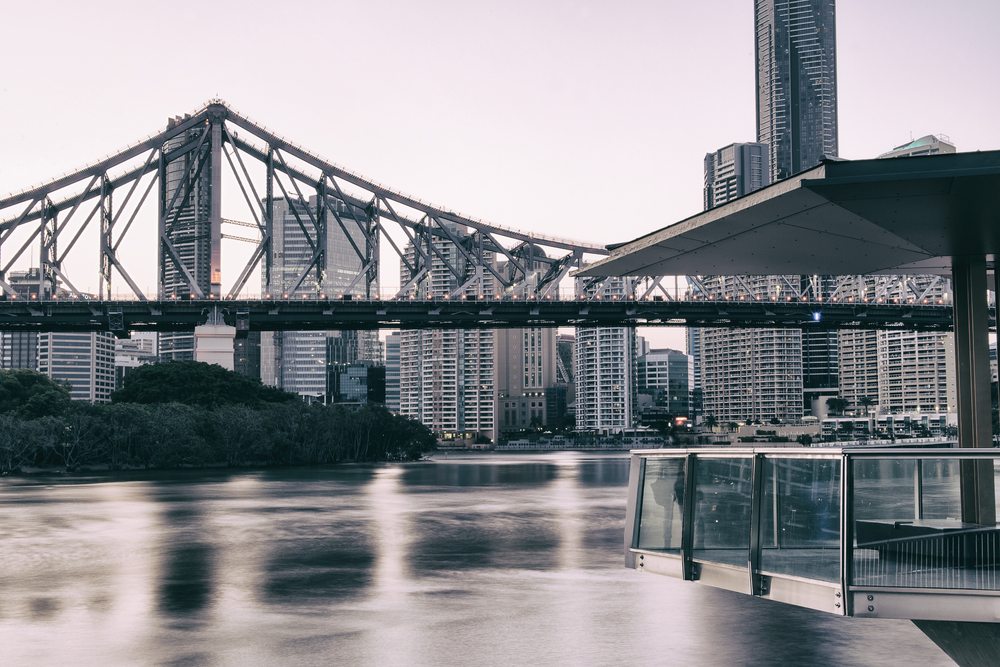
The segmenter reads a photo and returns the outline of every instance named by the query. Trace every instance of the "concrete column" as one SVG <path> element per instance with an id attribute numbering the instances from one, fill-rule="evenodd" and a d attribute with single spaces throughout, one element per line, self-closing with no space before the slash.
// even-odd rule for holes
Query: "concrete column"
<path id="1" fill-rule="evenodd" d="M 985 257 L 954 257 L 952 266 L 954 301 L 955 343 L 959 433 L 959 446 L 965 448 L 981 448 L 992 447 L 991 390 L 988 339 L 988 307 Z M 979 461 L 969 460 L 961 463 L 961 500 L 963 521 L 992 526 L 996 524 L 994 478 L 992 461 Z"/>
<path id="2" fill-rule="evenodd" d="M 959 435 L 959 447 L 992 447 L 991 391 L 988 337 L 988 308 L 985 257 L 954 257 L 952 269 L 954 300 L 955 342 Z"/>

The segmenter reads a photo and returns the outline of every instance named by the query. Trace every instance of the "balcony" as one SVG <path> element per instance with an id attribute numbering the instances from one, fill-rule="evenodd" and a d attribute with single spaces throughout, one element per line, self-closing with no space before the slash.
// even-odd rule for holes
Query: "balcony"
<path id="1" fill-rule="evenodd" d="M 995 622 L 1000 621 L 1000 531 L 996 522 L 1000 449 L 848 448 L 727 448 L 723 449 L 649 450 L 632 452 L 625 550 L 627 567 L 839 615 L 856 617 Z"/>

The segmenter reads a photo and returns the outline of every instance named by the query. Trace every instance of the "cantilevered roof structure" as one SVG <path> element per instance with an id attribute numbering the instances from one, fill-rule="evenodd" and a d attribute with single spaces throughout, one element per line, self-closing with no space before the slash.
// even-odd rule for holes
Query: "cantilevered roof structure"
<path id="1" fill-rule="evenodd" d="M 856 275 L 885 273 L 952 274 L 960 445 L 964 447 L 993 447 L 987 329 L 987 268 L 1000 254 L 1000 151 L 852 161 L 830 160 L 802 173 L 614 248 L 609 257 L 579 272 L 581 276 L 742 275 Z M 1000 284 L 1000 271 L 994 271 L 995 280 Z"/>
<path id="2" fill-rule="evenodd" d="M 905 158 L 850 161 L 828 161 L 788 179 L 613 248 L 610 257 L 579 272 L 585 276 L 624 275 L 739 275 L 790 274 L 853 275 L 887 273 L 950 274 L 952 257 L 1000 254 L 1000 150 Z"/>
<path id="3" fill-rule="evenodd" d="M 957 464 L 961 517 L 925 525 L 922 501 L 914 500 L 914 518 L 886 524 L 891 544 L 868 560 L 844 557 L 839 562 L 844 583 L 830 598 L 830 590 L 818 590 L 819 605 L 842 611 L 859 601 L 850 613 L 883 614 L 901 589 L 899 580 L 878 582 L 876 589 L 862 591 L 856 575 L 871 563 L 892 567 L 899 561 L 913 562 L 923 575 L 941 563 L 942 548 L 926 547 L 927 557 L 899 556 L 893 549 L 910 549 L 936 531 L 949 530 L 998 537 L 996 474 L 992 454 L 968 448 L 993 448 L 987 327 L 987 267 L 993 265 L 996 292 L 1000 290 L 1000 151 L 857 161 L 827 161 L 803 173 L 614 248 L 608 258 L 580 272 L 582 276 L 741 275 L 838 275 L 920 273 L 952 275 L 959 430 L 957 455 L 971 457 Z M 801 604 L 810 596 L 802 578 L 782 592 L 781 567 L 763 563 L 766 541 L 759 521 L 746 530 L 748 548 L 725 565 L 726 554 L 712 554 L 692 537 L 702 503 L 696 501 L 698 453 L 683 452 L 674 462 L 644 461 L 633 455 L 626 539 L 626 563 L 649 572 L 656 572 Z M 920 620 L 918 626 L 962 665 L 994 665 L 1000 641 L 1000 585 L 991 583 L 988 598 L 978 592 L 919 599 L 905 592 L 901 615 Z M 866 521 L 854 516 L 849 504 L 838 514 L 846 545 L 865 542 Z M 684 470 L 684 480 L 659 491 L 664 513 L 636 509 L 639 501 L 657 502 L 657 477 L 671 470 Z M 1000 551 L 993 545 L 974 569 L 995 575 L 1000 569 Z M 642 523 L 631 519 L 648 515 L 657 519 L 642 542 Z M 903 525 L 925 531 L 925 537 L 899 539 Z M 881 461 L 901 462 L 902 455 L 891 449 L 881 453 Z M 921 592 L 935 594 L 944 590 L 936 583 L 923 580 Z M 840 480 L 851 483 L 853 464 L 846 462 Z M 794 456 L 805 450 L 774 451 L 773 456 Z M 650 470 L 650 486 L 640 486 L 640 475 Z M 747 506 L 767 511 L 767 504 L 754 499 Z M 854 491 L 843 485 L 841 499 L 853 499 Z M 759 463 L 752 474 L 753 479 L 767 467 Z M 679 544 L 667 543 L 675 533 L 681 535 Z M 737 449 L 725 448 L 731 462 Z M 914 472 L 915 485 L 922 484 L 920 473 Z M 668 449 L 644 454 L 660 457 Z M 796 550 L 775 548 L 786 555 Z"/>

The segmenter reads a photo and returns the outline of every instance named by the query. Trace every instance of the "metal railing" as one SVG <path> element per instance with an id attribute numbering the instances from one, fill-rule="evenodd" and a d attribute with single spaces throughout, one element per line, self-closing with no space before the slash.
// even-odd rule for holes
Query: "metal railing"
<path id="1" fill-rule="evenodd" d="M 1000 619 L 1000 534 L 997 482 L 1000 477 L 1000 450 L 947 448 L 771 448 L 643 449 L 632 454 L 625 542 L 626 565 L 641 571 L 657 573 L 751 595 L 848 616 L 996 622 Z"/>

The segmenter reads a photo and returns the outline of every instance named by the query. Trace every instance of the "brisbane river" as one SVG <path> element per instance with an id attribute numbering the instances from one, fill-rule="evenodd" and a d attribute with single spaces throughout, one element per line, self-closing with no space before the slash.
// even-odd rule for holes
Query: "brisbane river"
<path id="1" fill-rule="evenodd" d="M 948 665 L 949 659 L 908 622 L 844 619 L 623 569 L 622 542 L 628 462 L 624 454 L 555 453 L 500 455 L 443 455 L 422 463 L 253 471 L 213 471 L 0 479 L 0 665 L 561 665 Z"/>

